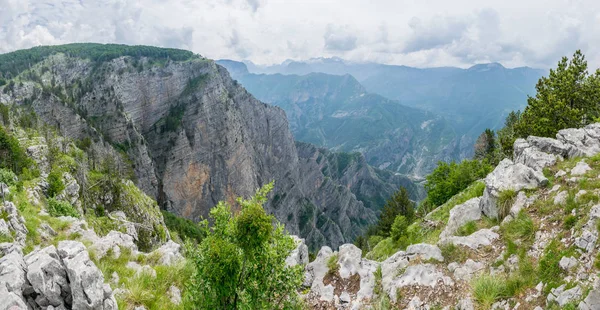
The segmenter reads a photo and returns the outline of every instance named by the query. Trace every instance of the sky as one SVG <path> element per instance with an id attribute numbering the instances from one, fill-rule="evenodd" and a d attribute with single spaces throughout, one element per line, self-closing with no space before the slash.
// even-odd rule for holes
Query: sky
<path id="1" fill-rule="evenodd" d="M 541 68 L 553 68 L 562 56 L 570 56 L 578 48 L 584 52 L 592 69 L 600 67 L 600 1 L 592 0 L 305 0 L 64 0 L 57 1 L 22 0 L 0 0 L 0 53 L 36 46 L 81 42 L 140 44 L 187 49 L 213 59 L 249 60 L 258 64 L 275 64 L 289 59 L 303 60 L 315 57 L 338 57 L 357 62 L 373 62 L 421 67 L 453 66 L 466 67 L 479 63 L 498 62 L 508 67 L 527 66 Z"/>

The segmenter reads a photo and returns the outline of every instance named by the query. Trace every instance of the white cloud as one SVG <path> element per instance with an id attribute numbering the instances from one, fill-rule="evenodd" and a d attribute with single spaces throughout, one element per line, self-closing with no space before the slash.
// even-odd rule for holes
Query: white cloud
<path id="1" fill-rule="evenodd" d="M 493 0 L 487 1 L 469 0 L 395 1 L 333 0 L 311 1 L 288 0 L 125 0 L 0 0 L 0 53 L 39 45 L 78 42 L 108 42 L 155 45 L 189 49 L 211 58 L 249 59 L 258 63 L 276 63 L 289 58 L 299 59 L 324 56 L 337 56 L 357 61 L 372 61 L 415 66 L 438 66 L 449 65 L 466 67 L 475 63 L 495 61 L 511 66 L 553 67 L 561 56 L 570 55 L 577 49 L 582 49 L 593 67 L 600 65 L 600 46 L 595 44 L 600 34 L 600 3 L 593 0 L 568 1 L 564 0 Z"/>

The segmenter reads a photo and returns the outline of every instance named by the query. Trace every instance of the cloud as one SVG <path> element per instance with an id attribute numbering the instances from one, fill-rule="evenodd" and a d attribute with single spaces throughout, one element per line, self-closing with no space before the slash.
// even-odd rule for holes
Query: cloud
<path id="1" fill-rule="evenodd" d="M 565 1 L 561 0 L 452 0 L 437 0 L 413 2 L 408 6 L 403 2 L 392 0 L 381 0 L 367 3 L 362 0 L 336 0 L 312 2 L 277 0 L 88 0 L 84 1 L 74 0 L 49 1 L 45 0 L 0 0 L 0 53 L 41 45 L 83 42 L 142 44 L 189 49 L 211 58 L 248 59 L 261 64 L 275 63 L 290 59 L 300 60 L 315 57 L 329 57 L 336 56 L 355 61 L 371 61 L 422 67 L 439 66 L 454 66 L 467 67 L 480 62 L 496 61 L 510 67 L 516 66 L 553 67 L 562 56 L 570 55 L 577 49 L 583 49 L 592 67 L 600 66 L 600 45 L 593 44 L 600 35 L 600 3 L 594 0 Z"/>
<path id="2" fill-rule="evenodd" d="M 332 24 L 328 24 L 325 33 L 323 37 L 325 41 L 325 49 L 331 51 L 349 51 L 355 49 L 357 45 L 357 38 L 351 31 L 348 26 L 336 26 Z"/>

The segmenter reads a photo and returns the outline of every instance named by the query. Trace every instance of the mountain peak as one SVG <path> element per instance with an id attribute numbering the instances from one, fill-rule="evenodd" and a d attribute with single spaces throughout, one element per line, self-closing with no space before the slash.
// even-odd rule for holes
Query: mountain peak
<path id="1" fill-rule="evenodd" d="M 473 71 L 477 71 L 480 72 L 494 70 L 501 69 L 505 69 L 505 67 L 501 64 L 497 62 L 494 62 L 490 63 L 486 63 L 478 64 L 474 65 L 467 70 Z"/>

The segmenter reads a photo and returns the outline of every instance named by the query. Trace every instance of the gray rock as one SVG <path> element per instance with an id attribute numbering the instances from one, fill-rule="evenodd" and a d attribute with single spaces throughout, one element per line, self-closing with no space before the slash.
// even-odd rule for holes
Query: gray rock
<path id="1" fill-rule="evenodd" d="M 591 290 L 584 300 L 580 302 L 578 306 L 579 310 L 595 310 L 600 309 L 600 290 L 598 289 L 593 289 L 595 290 Z"/>
<path id="2" fill-rule="evenodd" d="M 114 253 L 120 252 L 119 247 L 128 248 L 133 252 L 137 251 L 137 247 L 132 236 L 120 232 L 114 231 L 110 231 L 107 235 L 103 237 L 96 240 L 90 248 L 90 250 L 94 251 L 98 258 L 102 258 L 112 249 Z"/>
<path id="3" fill-rule="evenodd" d="M 472 300 L 470 299 L 472 298 L 464 298 L 459 301 L 455 308 L 457 310 L 474 310 L 475 308 Z"/>
<path id="4" fill-rule="evenodd" d="M 454 269 L 453 274 L 454 274 L 454 278 L 459 280 L 468 281 L 474 276 L 478 273 L 482 272 L 485 268 L 485 265 L 483 263 L 474 261 L 472 259 L 468 259 L 463 265 L 461 265 Z"/>
<path id="5" fill-rule="evenodd" d="M 35 300 L 38 305 L 44 307 L 50 306 L 57 307 L 65 306 L 65 301 L 71 293 L 66 271 L 55 247 L 51 245 L 41 250 L 35 251 L 25 257 L 25 261 L 27 265 L 27 278 L 33 289 L 38 294 Z"/>
<path id="6" fill-rule="evenodd" d="M 300 265 L 305 266 L 309 263 L 309 259 L 308 248 L 304 240 L 294 235 L 292 236 L 297 246 L 290 254 L 286 259 L 286 266 L 293 266 Z"/>
<path id="7" fill-rule="evenodd" d="M 10 193 L 9 186 L 4 183 L 0 182 L 0 198 L 7 198 Z"/>
<path id="8" fill-rule="evenodd" d="M 157 274 L 155 269 L 148 265 L 143 266 L 135 262 L 131 261 L 127 263 L 126 267 L 134 270 L 137 277 L 143 274 L 149 275 L 154 278 L 156 278 Z"/>
<path id="9" fill-rule="evenodd" d="M 6 223 L 4 219 L 0 219 L 0 235 L 7 236 L 8 236 L 12 238 L 10 230 L 7 223 Z"/>
<path id="10" fill-rule="evenodd" d="M 450 244 L 465 246 L 475 250 L 482 246 L 491 246 L 492 242 L 498 239 L 499 235 L 491 229 L 482 229 L 468 236 L 453 236 L 440 241 L 441 244 L 452 243 Z"/>
<path id="11" fill-rule="evenodd" d="M 558 303 L 562 307 L 568 303 L 575 300 L 579 300 L 582 296 L 582 288 L 578 285 L 570 289 L 565 290 L 565 283 L 559 287 L 551 290 L 547 297 L 547 302 L 550 303 L 554 301 Z"/>
<path id="12" fill-rule="evenodd" d="M 173 285 L 171 285 L 169 289 L 169 297 L 172 303 L 176 305 L 182 304 L 181 303 L 182 301 L 181 292 L 179 288 Z"/>
<path id="13" fill-rule="evenodd" d="M 595 231 L 584 230 L 581 236 L 576 238 L 575 237 L 575 242 L 574 244 L 579 248 L 584 250 L 589 253 L 594 249 L 598 237 L 598 233 L 599 232 Z"/>
<path id="14" fill-rule="evenodd" d="M 559 263 L 559 265 L 563 270 L 568 271 L 578 265 L 578 260 L 572 257 L 562 257 Z"/>
<path id="15" fill-rule="evenodd" d="M 545 167 L 552 166 L 559 160 L 560 160 L 568 153 L 567 146 L 554 139 L 531 136 L 526 139 L 528 140 L 521 139 L 517 139 L 514 144 L 514 159 L 515 163 L 521 163 L 535 170 L 541 171 Z"/>
<path id="16" fill-rule="evenodd" d="M 339 273 L 341 277 L 346 279 L 353 275 L 357 273 L 361 266 L 360 267 L 362 256 L 362 250 L 352 244 L 345 244 L 340 246 L 338 256 L 338 263 L 340 266 Z"/>
<path id="17" fill-rule="evenodd" d="M 450 215 L 446 226 L 440 235 L 440 240 L 450 236 L 454 235 L 458 229 L 467 223 L 471 221 L 476 221 L 481 219 L 482 212 L 479 207 L 480 201 L 480 196 L 469 200 L 462 204 L 456 206 L 450 210 Z"/>
<path id="18" fill-rule="evenodd" d="M 420 286 L 428 286 L 432 288 L 436 287 L 438 285 L 452 286 L 455 284 L 450 277 L 445 276 L 443 272 L 435 267 L 435 265 L 429 264 L 420 264 L 416 265 L 408 266 L 400 276 L 394 278 L 391 282 L 386 284 L 382 281 L 383 288 L 393 302 L 397 302 L 397 293 L 398 289 L 407 286 L 411 286 L 415 285 Z"/>
<path id="19" fill-rule="evenodd" d="M 332 302 L 334 298 L 334 288 L 331 284 L 327 285 L 324 285 L 323 280 L 329 269 L 327 266 L 328 259 L 333 253 L 330 247 L 323 246 L 318 253 L 314 261 L 308 264 L 305 270 L 305 280 L 303 285 L 310 288 L 310 294 L 321 301 Z"/>
<path id="20" fill-rule="evenodd" d="M 170 240 L 169 240 L 159 248 L 152 253 L 157 253 L 160 257 L 158 263 L 164 265 L 172 265 L 177 263 L 183 260 L 183 256 L 181 254 L 181 245 Z"/>
<path id="21" fill-rule="evenodd" d="M 558 140 L 564 143 L 569 148 L 568 157 L 572 158 L 573 157 L 586 156 L 590 157 L 599 153 L 600 153 L 600 138 L 599 140 L 600 125 L 596 123 L 597 124 L 590 124 L 583 128 L 578 128 L 564 129 L 559 131 L 556 136 Z"/>
<path id="22" fill-rule="evenodd" d="M 579 161 L 576 165 L 571 171 L 571 175 L 574 176 L 581 176 L 588 172 L 589 171 L 593 170 L 592 169 L 586 162 L 582 160 L 583 161 Z"/>
<path id="23" fill-rule="evenodd" d="M 566 175 L 567 174 L 564 170 L 560 170 L 554 175 L 556 179 L 557 178 L 560 178 Z"/>
<path id="24" fill-rule="evenodd" d="M 554 201 L 553 201 L 555 205 L 562 205 L 566 204 L 568 193 L 567 191 L 561 191 L 555 196 Z"/>
<path id="25" fill-rule="evenodd" d="M 20 216 L 16 207 L 12 202 L 6 201 L 0 208 L 0 213 L 5 212 L 7 215 L 7 221 L 6 223 L 10 231 L 14 233 L 14 239 L 19 245 L 24 246 L 27 238 L 28 229 L 26 227 L 24 217 Z"/>
<path id="26" fill-rule="evenodd" d="M 72 298 L 72 307 L 75 309 L 103 309 L 106 303 L 110 308 L 113 304 L 114 298 L 104 285 L 104 278 L 102 273 L 90 259 L 87 251 L 85 247 L 81 242 L 73 241 L 60 241 L 58 245 L 58 253 L 62 260 L 66 269 L 71 290 Z"/>
<path id="27" fill-rule="evenodd" d="M 399 251 L 381 263 L 382 278 L 381 282 L 383 287 L 388 289 L 392 287 L 394 280 L 399 273 L 407 267 L 409 263 L 409 259 L 404 251 Z"/>
<path id="28" fill-rule="evenodd" d="M 28 308 L 26 304 L 23 300 L 20 295 L 12 291 L 8 291 L 7 287 L 0 282 L 0 309 L 5 310 L 27 310 Z"/>
<path id="29" fill-rule="evenodd" d="M 418 256 L 424 260 L 432 260 L 430 259 L 436 260 L 440 262 L 444 262 L 444 258 L 442 255 L 441 251 L 437 246 L 423 243 L 418 244 L 409 245 L 406 249 L 406 254 L 410 257 Z"/>
<path id="30" fill-rule="evenodd" d="M 497 200 L 501 192 L 505 190 L 513 190 L 518 192 L 523 189 L 534 189 L 546 185 L 548 181 L 541 172 L 519 163 L 514 163 L 508 159 L 503 159 L 498 165 L 485 179 L 486 186 L 483 196 L 480 201 L 480 208 L 485 215 L 489 217 L 498 217 L 498 211 Z"/>
<path id="31" fill-rule="evenodd" d="M 0 258 L 0 287 L 5 287 L 8 292 L 12 292 L 19 296 L 23 296 L 23 291 L 27 289 L 29 286 L 26 276 L 27 268 L 22 255 L 19 251 L 13 251 Z"/>
<path id="32" fill-rule="evenodd" d="M 339 299 L 342 304 L 347 304 L 351 302 L 351 298 L 348 292 L 344 291 L 340 296 L 340 298 Z"/>
<path id="33" fill-rule="evenodd" d="M 506 223 L 516 218 L 522 209 L 530 206 L 537 199 L 537 195 L 532 195 L 532 197 L 529 197 L 522 191 L 517 194 L 515 201 L 511 207 L 508 215 L 504 218 L 503 223 Z"/>

